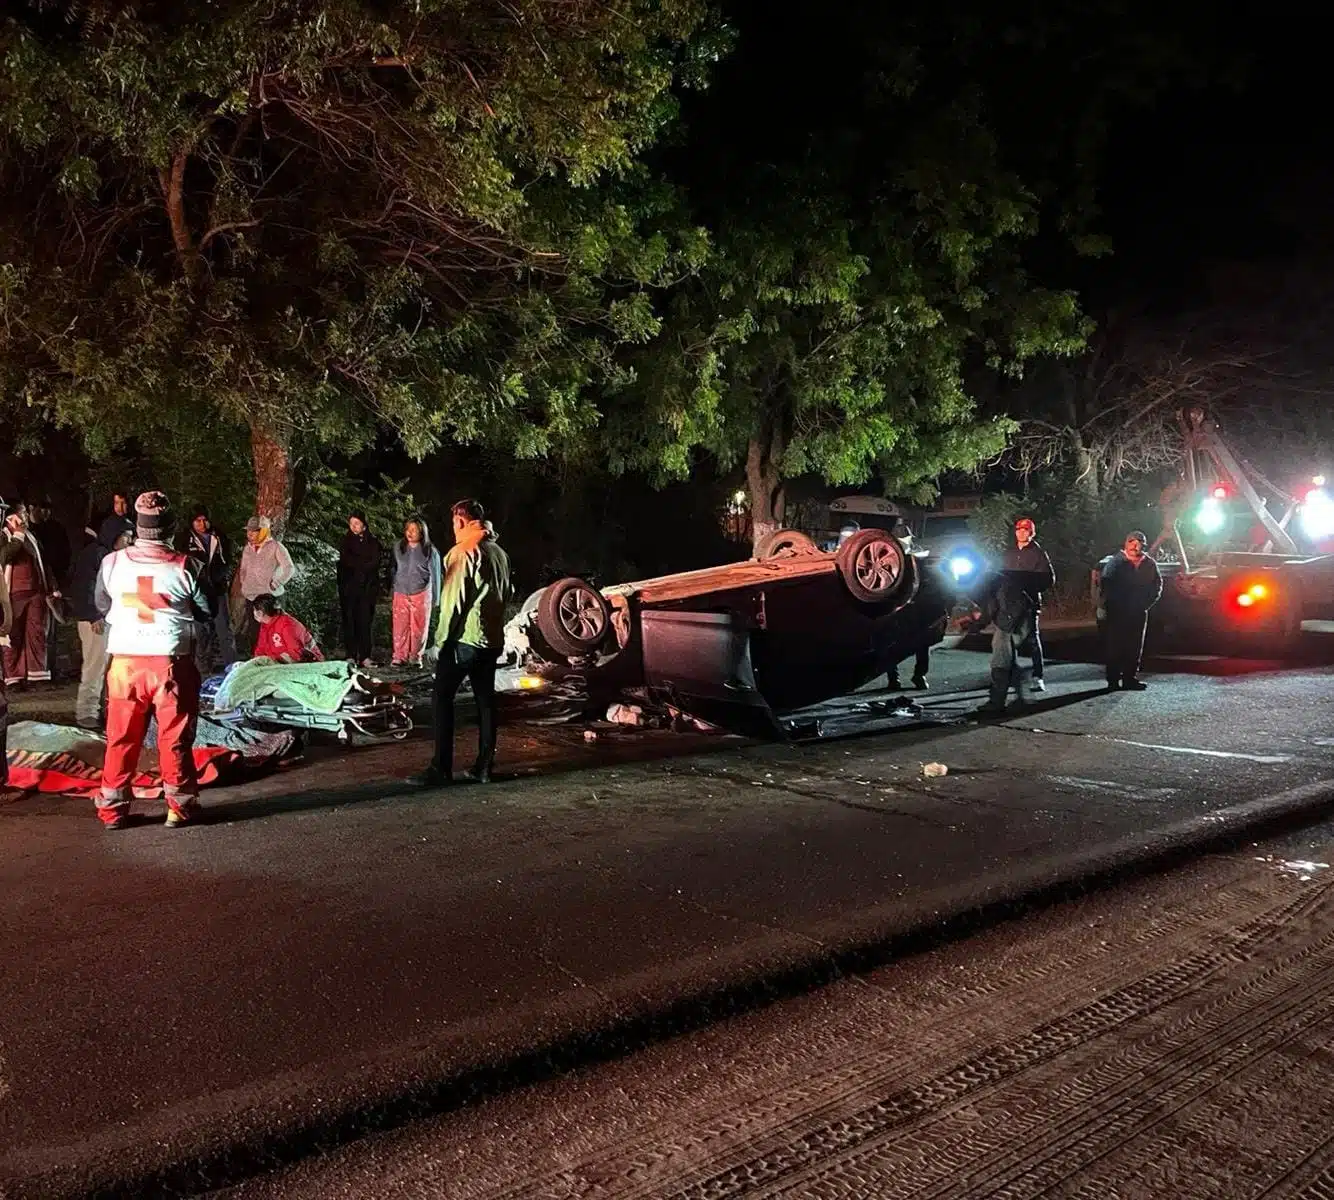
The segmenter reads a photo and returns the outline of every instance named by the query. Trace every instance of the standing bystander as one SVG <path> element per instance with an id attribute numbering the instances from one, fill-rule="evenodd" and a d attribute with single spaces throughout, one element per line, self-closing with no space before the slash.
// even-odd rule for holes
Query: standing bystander
<path id="1" fill-rule="evenodd" d="M 455 543 L 445 559 L 440 611 L 432 642 L 438 650 L 434 697 L 435 747 L 432 763 L 415 781 L 428 786 L 453 783 L 454 701 L 463 679 L 469 679 L 478 711 L 479 741 L 475 763 L 464 779 L 481 783 L 490 782 L 497 741 L 495 671 L 504 639 L 504 611 L 511 594 L 510 562 L 486 520 L 482 505 L 473 499 L 456 502 L 451 511 Z"/>
<path id="2" fill-rule="evenodd" d="M 232 631 L 235 636 L 237 655 L 249 658 L 253 653 L 258 627 L 253 615 L 253 603 L 260 595 L 281 596 L 295 571 L 290 555 L 280 541 L 272 535 L 270 518 L 256 515 L 248 520 L 246 527 L 247 544 L 243 549 L 239 566 L 232 583 L 230 601 Z"/>
<path id="3" fill-rule="evenodd" d="M 75 708 L 76 724 L 83 729 L 100 730 L 104 728 L 105 709 L 106 645 L 106 624 L 96 602 L 96 587 L 102 564 L 107 555 L 129 544 L 129 536 L 122 531 L 112 546 L 104 545 L 92 528 L 84 530 L 87 541 L 76 557 L 66 592 L 67 603 L 77 626 L 81 649 L 81 673 Z"/>
<path id="4" fill-rule="evenodd" d="M 208 676 L 215 654 L 224 670 L 237 660 L 226 598 L 230 581 L 226 542 L 213 527 L 208 509 L 203 505 L 196 505 L 192 511 L 190 524 L 177 541 L 176 549 L 184 553 L 192 560 L 213 612 L 212 619 L 196 629 L 195 654 L 201 676 Z"/>
<path id="5" fill-rule="evenodd" d="M 421 665 L 426 644 L 431 628 L 432 613 L 439 606 L 441 589 L 441 557 L 431 542 L 427 523 L 416 515 L 405 522 L 403 538 L 395 544 L 392 613 L 393 665 Z"/>
<path id="6" fill-rule="evenodd" d="M 1055 574 L 1049 556 L 1037 541 L 1035 524 L 1031 517 L 1023 516 L 1016 520 L 1014 528 L 1015 544 L 1008 548 L 1003 563 L 1003 570 L 1018 583 L 1028 598 L 1031 611 L 1031 635 L 1025 650 L 1031 651 L 1032 665 L 1031 687 L 1037 692 L 1045 691 L 1044 672 L 1044 657 L 1040 631 L 1040 617 L 1044 594 L 1055 586 Z"/>
<path id="7" fill-rule="evenodd" d="M 1156 561 L 1146 553 L 1147 539 L 1143 532 L 1136 530 L 1128 534 L 1121 550 L 1104 563 L 1101 571 L 1099 617 L 1104 620 L 1107 686 L 1112 692 L 1119 689 L 1141 691 L 1147 687 L 1138 677 L 1147 627 L 1148 613 L 1162 595 L 1163 583 Z"/>

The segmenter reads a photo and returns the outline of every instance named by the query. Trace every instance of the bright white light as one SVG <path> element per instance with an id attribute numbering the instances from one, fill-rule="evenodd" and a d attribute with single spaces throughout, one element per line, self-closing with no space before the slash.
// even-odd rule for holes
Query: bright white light
<path id="1" fill-rule="evenodd" d="M 954 579 L 959 580 L 972 573 L 976 564 L 969 558 L 962 556 L 956 556 L 949 560 L 948 567 Z"/>
<path id="2" fill-rule="evenodd" d="M 1318 488 L 1307 494 L 1300 513 L 1300 519 L 1303 530 L 1307 537 L 1313 540 L 1322 540 L 1334 535 L 1334 500 L 1324 488 Z"/>
<path id="3" fill-rule="evenodd" d="M 1316 488 L 1323 488 L 1326 483 L 1326 477 L 1323 475 L 1316 475 L 1312 481 Z"/>
<path id="4" fill-rule="evenodd" d="M 1196 523 L 1200 530 L 1207 535 L 1219 532 L 1225 524 L 1226 516 L 1218 501 L 1212 498 L 1207 498 L 1202 504 L 1196 516 Z"/>
<path id="5" fill-rule="evenodd" d="M 739 506 L 744 504 L 746 500 L 746 494 L 744 490 L 739 490 L 734 493 L 733 500 L 734 503 Z"/>

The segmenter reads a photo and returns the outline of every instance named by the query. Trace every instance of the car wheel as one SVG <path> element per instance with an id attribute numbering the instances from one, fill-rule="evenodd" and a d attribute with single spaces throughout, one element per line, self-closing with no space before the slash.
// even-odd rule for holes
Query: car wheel
<path id="1" fill-rule="evenodd" d="M 754 558 L 758 560 L 767 560 L 785 557 L 804 557 L 819 553 L 818 547 L 810 537 L 797 531 L 780 529 L 763 536 L 755 546 Z"/>
<path id="2" fill-rule="evenodd" d="M 610 625 L 610 607 L 602 594 L 581 578 L 569 577 L 551 584 L 543 592 L 537 608 L 537 628 L 549 646 L 558 653 L 569 656 L 593 654 L 606 638 Z"/>
<path id="3" fill-rule="evenodd" d="M 860 531 L 847 539 L 839 548 L 836 555 L 837 568 L 850 594 L 859 601 L 877 604 L 884 603 L 898 596 L 908 574 L 905 550 L 898 540 L 886 532 L 872 529 Z"/>

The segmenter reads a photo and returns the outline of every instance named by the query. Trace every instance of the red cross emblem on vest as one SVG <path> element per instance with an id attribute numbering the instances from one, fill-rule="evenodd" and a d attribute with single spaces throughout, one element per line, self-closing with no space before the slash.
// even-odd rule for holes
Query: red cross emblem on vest
<path id="1" fill-rule="evenodd" d="M 154 580 L 152 576 L 141 576 L 136 579 L 137 591 L 122 593 L 122 602 L 125 606 L 138 608 L 138 621 L 145 623 L 155 623 L 157 610 L 169 607 L 169 597 L 154 591 Z"/>

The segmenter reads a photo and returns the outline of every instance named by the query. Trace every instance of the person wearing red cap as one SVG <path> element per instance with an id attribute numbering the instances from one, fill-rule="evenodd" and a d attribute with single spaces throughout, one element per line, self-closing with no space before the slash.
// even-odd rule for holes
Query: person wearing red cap
<path id="1" fill-rule="evenodd" d="M 1022 516 L 1015 521 L 1015 544 L 1008 549 L 1003 562 L 1004 574 L 1018 584 L 1031 604 L 1031 633 L 1024 650 L 1031 650 L 1032 670 L 1030 685 L 1034 692 L 1045 692 L 1043 651 L 1040 634 L 1040 616 L 1044 592 L 1054 588 L 1055 576 L 1050 558 L 1037 541 L 1035 523 L 1030 517 Z"/>
<path id="2" fill-rule="evenodd" d="M 157 719 L 159 763 L 167 806 L 167 826 L 185 825 L 198 811 L 198 785 L 192 752 L 199 701 L 200 677 L 194 658 L 195 622 L 210 620 L 210 604 L 194 561 L 171 547 L 172 520 L 167 496 L 158 491 L 143 493 L 135 503 L 136 543 L 106 556 L 95 589 L 95 604 L 106 620 L 108 653 L 106 749 L 98 814 L 107 829 L 122 828 L 128 816 L 133 778 L 151 715 Z"/>

